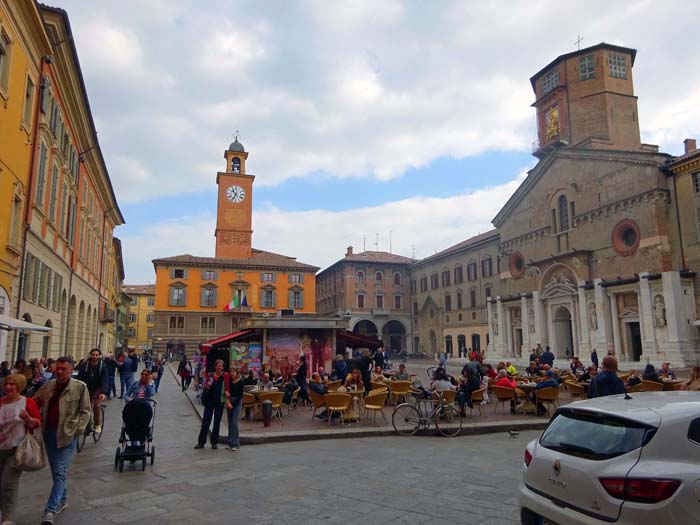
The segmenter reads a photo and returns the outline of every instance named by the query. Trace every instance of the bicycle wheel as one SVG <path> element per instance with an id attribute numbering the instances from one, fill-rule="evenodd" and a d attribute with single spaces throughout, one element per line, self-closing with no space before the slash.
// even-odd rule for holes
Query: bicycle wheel
<path id="1" fill-rule="evenodd" d="M 93 430 L 92 436 L 95 443 L 99 442 L 102 436 L 103 430 L 104 432 L 105 410 L 103 405 L 100 409 L 101 411 L 101 417 L 102 425 L 100 428 L 100 432 L 98 433 Z"/>
<path id="2" fill-rule="evenodd" d="M 84 431 L 78 436 L 76 446 L 77 452 L 81 452 L 84 447 L 87 435 L 87 431 Z"/>
<path id="3" fill-rule="evenodd" d="M 392 424 L 394 429 L 399 435 L 406 436 L 412 436 L 417 432 L 421 421 L 420 414 L 416 407 L 406 403 L 397 406 L 394 411 L 392 417 Z"/>
<path id="4" fill-rule="evenodd" d="M 462 431 L 462 419 L 454 407 L 450 406 L 443 406 L 436 412 L 434 420 L 435 425 L 438 431 L 442 436 L 451 437 L 457 436 Z"/>

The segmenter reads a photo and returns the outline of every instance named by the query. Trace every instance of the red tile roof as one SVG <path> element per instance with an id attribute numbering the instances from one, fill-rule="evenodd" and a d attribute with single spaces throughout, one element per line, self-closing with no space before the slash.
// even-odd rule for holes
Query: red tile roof
<path id="1" fill-rule="evenodd" d="M 387 263 L 410 264 L 417 260 L 388 252 L 376 251 L 367 251 L 346 256 L 340 261 L 357 262 L 370 262 Z"/>
<path id="2" fill-rule="evenodd" d="M 201 257 L 188 254 L 174 256 L 156 259 L 152 261 L 155 267 L 160 266 L 178 264 L 187 266 L 204 267 L 208 267 L 253 268 L 257 269 L 272 268 L 279 268 L 305 270 L 311 272 L 316 272 L 319 268 L 314 266 L 299 262 L 295 258 L 261 250 L 252 249 L 252 257 L 239 259 L 230 259 L 210 257 Z"/>
<path id="3" fill-rule="evenodd" d="M 155 295 L 155 284 L 137 285 L 130 285 L 126 284 L 122 286 L 122 291 L 130 295 Z"/>

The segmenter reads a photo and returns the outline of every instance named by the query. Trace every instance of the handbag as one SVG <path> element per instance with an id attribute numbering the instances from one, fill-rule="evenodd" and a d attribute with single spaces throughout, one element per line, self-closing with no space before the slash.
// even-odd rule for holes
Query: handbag
<path id="1" fill-rule="evenodd" d="M 46 467 L 47 462 L 43 440 L 40 435 L 37 435 L 27 432 L 21 442 L 17 445 L 14 456 L 14 466 L 18 469 L 22 471 L 28 472 L 40 470 Z M 39 428 L 35 433 L 40 434 Z"/>

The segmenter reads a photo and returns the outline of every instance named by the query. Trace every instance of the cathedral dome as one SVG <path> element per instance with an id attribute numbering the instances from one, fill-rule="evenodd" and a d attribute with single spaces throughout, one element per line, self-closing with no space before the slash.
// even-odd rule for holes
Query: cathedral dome
<path id="1" fill-rule="evenodd" d="M 229 151 L 242 153 L 245 152 L 244 146 L 237 139 L 232 143 L 231 143 L 228 149 Z"/>

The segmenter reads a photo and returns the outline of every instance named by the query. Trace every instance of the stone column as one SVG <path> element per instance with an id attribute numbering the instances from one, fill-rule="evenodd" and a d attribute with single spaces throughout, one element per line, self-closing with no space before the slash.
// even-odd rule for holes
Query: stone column
<path id="1" fill-rule="evenodd" d="M 530 351 L 531 349 L 529 329 L 529 316 L 528 303 L 527 299 L 526 294 L 521 294 L 521 318 L 522 322 L 523 344 L 523 350 L 522 354 L 529 356 Z"/>
<path id="2" fill-rule="evenodd" d="M 609 295 L 610 308 L 612 324 L 613 339 L 614 349 L 619 361 L 622 356 L 622 349 L 620 336 L 619 321 L 619 317 L 616 296 L 617 295 L 613 293 Z"/>
<path id="3" fill-rule="evenodd" d="M 606 297 L 605 292 L 602 286 L 602 279 L 594 279 L 594 297 L 595 301 L 598 327 L 597 333 L 594 332 L 591 339 L 592 347 L 598 351 L 601 359 L 613 346 L 610 335 L 611 333 L 611 326 L 609 316 L 609 302 Z"/>
<path id="4" fill-rule="evenodd" d="M 678 272 L 663 272 L 662 276 L 664 303 L 665 301 L 668 340 L 670 343 L 687 341 L 684 324 L 685 322 L 685 313 L 683 310 L 682 298 L 683 294 L 680 281 L 680 276 Z"/>
<path id="5" fill-rule="evenodd" d="M 493 307 L 491 302 L 487 300 L 487 320 L 488 326 L 489 342 L 486 348 L 488 352 L 493 352 L 495 349 L 495 344 L 496 340 L 492 329 L 493 325 Z M 465 342 L 465 351 L 466 349 L 466 340 Z"/>
<path id="6" fill-rule="evenodd" d="M 497 323 L 498 327 L 498 335 L 497 339 L 496 350 L 497 356 L 501 357 L 505 357 L 507 350 L 506 338 L 505 329 L 505 314 L 503 305 L 501 301 L 501 297 L 497 295 L 497 299 L 496 310 L 498 319 Z"/>
<path id="7" fill-rule="evenodd" d="M 579 308 L 580 330 L 580 337 L 578 353 L 581 354 L 585 352 L 586 354 L 590 353 L 591 348 L 590 343 L 589 320 L 585 286 L 586 282 L 582 280 L 578 282 L 578 298 Z"/>
<path id="8" fill-rule="evenodd" d="M 505 338 L 507 346 L 505 355 L 508 357 L 515 355 L 514 350 L 513 334 L 512 323 L 512 314 L 510 308 L 505 308 L 506 316 L 505 322 L 506 338 Z"/>
<path id="9" fill-rule="evenodd" d="M 541 300 L 540 300 L 538 291 L 533 291 L 533 296 L 532 301 L 535 314 L 535 331 L 536 344 L 540 343 L 544 349 L 549 343 L 546 327 L 544 322 L 543 307 Z"/>
<path id="10" fill-rule="evenodd" d="M 650 287 L 648 279 L 649 273 L 645 272 L 640 274 L 639 289 L 638 295 L 639 303 L 639 314 L 643 345 L 643 354 L 656 353 L 656 340 L 654 326 L 654 322 L 652 310 L 652 301 Z"/>

